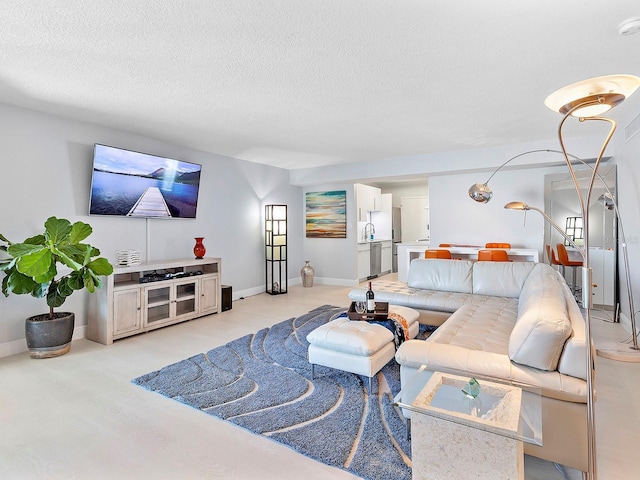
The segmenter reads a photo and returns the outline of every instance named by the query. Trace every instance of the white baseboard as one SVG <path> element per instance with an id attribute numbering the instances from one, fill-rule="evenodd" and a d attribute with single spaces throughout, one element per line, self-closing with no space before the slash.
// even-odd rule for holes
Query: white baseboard
<path id="1" fill-rule="evenodd" d="M 353 287 L 359 285 L 358 280 L 354 279 L 351 280 L 347 279 L 341 279 L 321 277 L 316 277 L 313 282 L 322 285 L 327 285 L 349 287 Z"/>
<path id="2" fill-rule="evenodd" d="M 359 282 L 356 280 L 328 278 L 320 277 L 314 277 L 314 284 L 349 287 L 353 287 L 359 285 Z M 232 291 L 232 302 L 243 298 L 265 293 L 266 289 L 267 288 L 263 285 L 239 291 Z M 288 286 L 301 285 L 302 281 L 301 277 L 297 277 L 292 279 L 288 279 Z"/>
<path id="3" fill-rule="evenodd" d="M 25 338 L 20 339 L 8 342 L 0 343 L 0 358 L 15 355 L 29 351 L 28 350 Z M 71 341 L 79 339 L 86 338 L 86 334 L 87 326 L 83 325 L 74 328 L 73 336 Z"/>
<path id="4" fill-rule="evenodd" d="M 28 351 L 25 338 L 17 340 L 8 342 L 0 343 L 0 358 L 22 353 Z"/>

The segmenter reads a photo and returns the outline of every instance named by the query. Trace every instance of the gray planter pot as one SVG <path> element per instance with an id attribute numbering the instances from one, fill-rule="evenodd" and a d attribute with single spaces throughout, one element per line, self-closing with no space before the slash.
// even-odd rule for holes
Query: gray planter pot
<path id="1" fill-rule="evenodd" d="M 74 328 L 75 314 L 68 312 L 59 312 L 54 314 L 54 319 L 49 320 L 47 314 L 39 315 L 27 318 L 25 324 L 25 335 L 31 358 L 49 358 L 59 356 L 67 353 L 70 349 Z"/>

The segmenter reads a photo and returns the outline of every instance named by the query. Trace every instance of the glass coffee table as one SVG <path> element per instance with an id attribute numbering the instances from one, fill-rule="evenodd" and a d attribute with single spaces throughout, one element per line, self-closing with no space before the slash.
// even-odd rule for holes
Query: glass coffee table
<path id="1" fill-rule="evenodd" d="M 411 421 L 413 480 L 429 479 L 472 478 L 496 480 L 501 479 L 509 480 L 524 478 L 524 465 L 523 442 L 542 446 L 542 397 L 540 388 L 529 385 L 492 378 L 473 378 L 452 373 L 430 371 L 423 366 L 405 384 L 395 399 L 395 403 Z"/>

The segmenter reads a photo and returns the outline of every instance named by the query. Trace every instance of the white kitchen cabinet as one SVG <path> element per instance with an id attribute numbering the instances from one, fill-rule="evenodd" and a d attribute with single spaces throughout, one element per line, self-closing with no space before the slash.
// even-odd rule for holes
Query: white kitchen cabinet
<path id="1" fill-rule="evenodd" d="M 359 281 L 365 281 L 370 274 L 370 245 L 366 243 L 361 243 L 357 245 L 357 277 Z"/>
<path id="2" fill-rule="evenodd" d="M 357 219 L 361 222 L 368 222 L 368 213 L 372 211 L 377 211 L 381 210 L 383 206 L 381 189 L 367 185 L 361 184 L 355 184 L 356 196 Z"/>

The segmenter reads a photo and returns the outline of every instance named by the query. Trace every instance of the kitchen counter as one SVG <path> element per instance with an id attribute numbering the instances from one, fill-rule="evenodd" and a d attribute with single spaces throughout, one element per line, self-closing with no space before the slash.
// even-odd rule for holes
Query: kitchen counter
<path id="1" fill-rule="evenodd" d="M 398 261 L 398 281 L 403 282 L 407 281 L 410 264 L 414 258 L 423 258 L 425 249 L 429 248 L 429 243 L 416 242 L 418 243 L 402 243 L 397 245 Z M 513 248 L 511 249 L 506 249 L 509 257 L 513 261 L 528 261 L 539 262 L 539 252 L 533 249 Z M 473 260 L 477 259 L 477 251 L 485 247 L 475 246 L 462 247 L 446 247 L 445 249 L 449 250 L 455 258 L 461 258 Z"/>
<path id="2" fill-rule="evenodd" d="M 361 244 L 369 244 L 373 242 L 382 242 L 391 241 L 391 238 L 383 239 L 374 238 L 373 240 L 360 240 L 356 243 Z"/>

